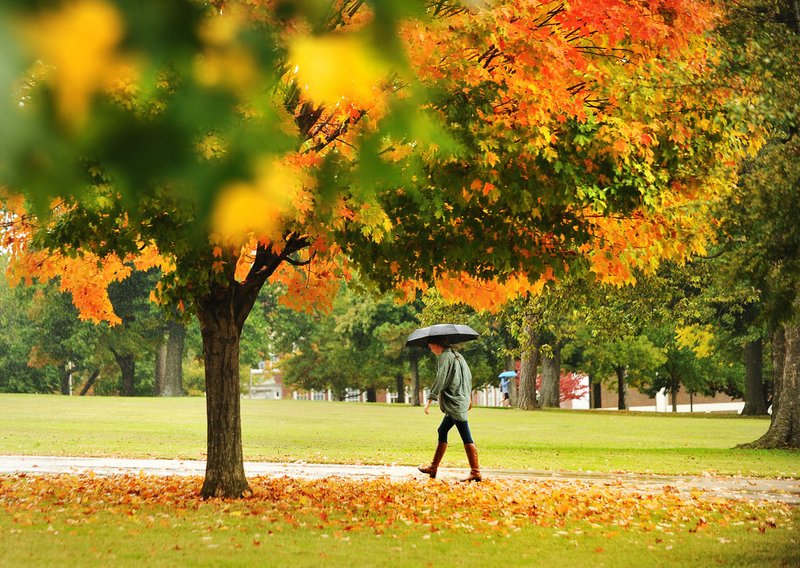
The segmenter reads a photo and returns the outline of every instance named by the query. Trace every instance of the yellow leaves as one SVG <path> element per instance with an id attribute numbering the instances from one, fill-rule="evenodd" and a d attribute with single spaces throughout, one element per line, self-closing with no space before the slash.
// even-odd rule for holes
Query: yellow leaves
<path id="1" fill-rule="evenodd" d="M 240 46 L 233 46 L 229 48 L 210 50 L 200 56 L 195 60 L 194 73 L 198 82 L 206 86 L 224 85 L 237 89 L 246 89 L 252 86 L 259 76 L 258 68 L 251 53 Z"/>
<path id="2" fill-rule="evenodd" d="M 361 36 L 352 35 L 298 36 L 292 39 L 289 59 L 294 66 L 297 82 L 310 98 L 320 104 L 334 106 L 346 99 L 360 105 L 372 106 L 379 93 L 377 86 L 388 75 L 388 68 Z"/>
<path id="3" fill-rule="evenodd" d="M 235 249 L 245 244 L 254 236 L 275 241 L 280 240 L 283 227 L 282 218 L 289 210 L 293 199 L 301 189 L 303 181 L 303 172 L 289 166 L 286 161 L 271 157 L 263 157 L 256 166 L 253 180 L 234 183 L 222 189 L 216 203 L 212 216 L 212 243 Z"/>
<path id="4" fill-rule="evenodd" d="M 74 126 L 82 123 L 88 113 L 91 95 L 106 83 L 108 71 L 121 63 L 116 50 L 123 33 L 123 24 L 121 16 L 113 6 L 101 0 L 79 0 L 63 4 L 60 8 L 23 22 L 23 38 L 35 55 L 53 67 L 50 80 L 57 94 L 57 111 L 63 121 Z"/>
<path id="5" fill-rule="evenodd" d="M 234 4 L 223 10 L 209 15 L 197 31 L 207 48 L 194 60 L 194 74 L 199 83 L 206 86 L 225 86 L 237 91 L 245 91 L 255 86 L 260 79 L 261 74 L 253 54 L 237 40 L 240 30 L 245 26 L 245 15 Z"/>
<path id="6" fill-rule="evenodd" d="M 714 336 L 711 325 L 690 325 L 676 329 L 675 335 L 677 344 L 691 350 L 695 353 L 698 358 L 708 357 L 712 354 L 714 349 L 713 344 Z"/>
<path id="7" fill-rule="evenodd" d="M 224 157 L 226 150 L 226 145 L 223 139 L 216 133 L 208 133 L 200 139 L 196 146 L 196 150 L 203 159 L 207 160 L 218 159 Z"/>
<path id="8" fill-rule="evenodd" d="M 354 215 L 354 221 L 361 225 L 361 231 L 363 235 L 369 237 L 373 242 L 380 243 L 391 232 L 393 225 L 391 221 L 387 215 L 379 205 L 375 204 L 364 203 L 361 207 Z"/>

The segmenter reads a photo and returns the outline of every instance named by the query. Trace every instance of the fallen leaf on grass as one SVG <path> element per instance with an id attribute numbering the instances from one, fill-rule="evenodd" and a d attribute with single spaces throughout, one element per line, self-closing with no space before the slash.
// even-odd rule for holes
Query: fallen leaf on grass
<path id="1" fill-rule="evenodd" d="M 21 526 L 37 524 L 54 531 L 85 524 L 87 503 L 103 503 L 105 512 L 127 520 L 126 530 L 135 530 L 130 524 L 141 525 L 145 531 L 155 520 L 179 516 L 190 520 L 195 511 L 210 532 L 231 530 L 227 525 L 253 519 L 279 531 L 308 526 L 337 535 L 365 530 L 377 535 L 392 527 L 408 530 L 423 526 L 433 533 L 450 530 L 500 535 L 528 526 L 554 528 L 566 535 L 565 529 L 595 530 L 609 538 L 621 531 L 695 532 L 713 523 L 746 524 L 761 532 L 792 521 L 788 506 L 782 504 L 686 498 L 669 486 L 660 492 L 636 493 L 621 487 L 598 486 L 578 481 L 487 480 L 479 484 L 436 483 L 435 491 L 429 482 L 414 479 L 406 481 L 383 479 L 357 480 L 342 478 L 307 480 L 284 477 L 258 477 L 250 479 L 253 495 L 239 500 L 218 499 L 203 501 L 199 496 L 201 478 L 134 475 L 101 476 L 68 474 L 0 476 L 0 510 L 4 510 Z"/>

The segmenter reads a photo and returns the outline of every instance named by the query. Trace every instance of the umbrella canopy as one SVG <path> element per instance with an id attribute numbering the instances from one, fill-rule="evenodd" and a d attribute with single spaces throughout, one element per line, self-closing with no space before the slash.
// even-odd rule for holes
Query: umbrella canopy
<path id="1" fill-rule="evenodd" d="M 505 371 L 499 374 L 498 377 L 501 378 L 507 378 L 516 377 L 517 375 L 516 371 L 512 371 L 508 370 L 510 371 Z"/>
<path id="2" fill-rule="evenodd" d="M 477 339 L 480 335 L 469 326 L 456 324 L 438 324 L 418 329 L 411 333 L 406 342 L 406 346 L 426 347 L 430 339 L 435 339 L 444 340 L 451 344 Z"/>

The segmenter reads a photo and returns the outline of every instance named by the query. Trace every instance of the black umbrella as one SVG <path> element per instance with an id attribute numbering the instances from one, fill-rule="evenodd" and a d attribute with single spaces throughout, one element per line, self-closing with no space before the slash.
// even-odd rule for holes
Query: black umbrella
<path id="1" fill-rule="evenodd" d="M 448 344 L 453 344 L 477 339 L 480 335 L 469 326 L 456 324 L 438 324 L 418 329 L 411 333 L 406 342 L 406 346 L 426 347 L 431 339 L 445 340 Z"/>

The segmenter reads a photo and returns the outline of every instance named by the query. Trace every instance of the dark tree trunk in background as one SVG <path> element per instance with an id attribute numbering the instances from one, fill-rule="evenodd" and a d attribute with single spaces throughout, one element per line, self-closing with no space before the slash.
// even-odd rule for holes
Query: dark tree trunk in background
<path id="1" fill-rule="evenodd" d="M 536 379 L 539 362 L 539 350 L 538 337 L 534 331 L 533 322 L 528 321 L 525 327 L 525 335 L 522 347 L 522 358 L 520 370 L 520 377 L 519 390 L 517 398 L 517 404 L 520 409 L 531 410 L 538 408 L 538 403 L 536 395 Z"/>
<path id="2" fill-rule="evenodd" d="M 135 396 L 135 359 L 133 354 L 119 354 L 116 350 L 112 349 L 113 354 L 121 372 L 120 383 L 119 388 L 120 396 Z"/>
<path id="3" fill-rule="evenodd" d="M 592 377 L 590 377 L 591 393 L 590 408 L 602 408 L 602 386 L 600 382 L 594 382 Z"/>
<path id="4" fill-rule="evenodd" d="M 628 410 L 627 395 L 627 367 L 623 365 L 615 368 L 615 370 L 617 377 L 618 399 L 618 410 Z"/>
<path id="5" fill-rule="evenodd" d="M 541 407 L 560 408 L 560 386 L 561 364 L 561 346 L 556 342 L 552 348 L 552 356 L 544 356 L 542 360 L 542 375 L 540 397 L 539 397 Z"/>
<path id="6" fill-rule="evenodd" d="M 166 366 L 167 344 L 165 340 L 158 347 L 156 351 L 154 395 L 158 396 L 163 396 L 166 371 Z"/>
<path id="7" fill-rule="evenodd" d="M 410 358 L 412 389 L 412 406 L 421 406 L 420 397 L 419 365 L 419 355 L 416 350 L 412 350 Z"/>
<path id="8" fill-rule="evenodd" d="M 744 349 L 745 377 L 745 405 L 742 411 L 742 415 L 767 415 L 767 408 L 768 408 L 763 377 L 763 346 L 761 338 L 746 342 Z"/>
<path id="9" fill-rule="evenodd" d="M 99 376 L 100 372 L 99 370 L 94 370 L 89 378 L 85 384 L 84 384 L 79 393 L 79 396 L 85 396 L 93 385 Z"/>
<path id="10" fill-rule="evenodd" d="M 405 382 L 404 377 L 401 373 L 396 376 L 397 401 L 397 402 L 403 404 L 405 403 Z"/>
<path id="11" fill-rule="evenodd" d="M 800 323 L 780 326 L 773 334 L 772 346 L 775 375 L 775 379 L 771 422 L 768 430 L 760 439 L 740 447 L 769 449 L 784 448 L 800 449 Z"/>
<path id="12" fill-rule="evenodd" d="M 164 379 L 162 385 L 161 396 L 184 396 L 185 394 L 182 383 L 183 379 L 182 369 L 186 332 L 186 328 L 184 324 L 172 321 L 168 323 L 168 329 L 165 358 L 165 370 Z"/>
<path id="13" fill-rule="evenodd" d="M 70 395 L 70 381 L 73 371 L 71 365 L 67 363 L 62 370 L 60 378 L 60 391 L 62 395 Z"/>
<path id="14" fill-rule="evenodd" d="M 367 398 L 367 402 L 372 403 L 378 402 L 377 401 L 377 391 L 378 390 L 373 387 L 366 389 Z"/>
<path id="15" fill-rule="evenodd" d="M 670 381 L 671 379 L 670 388 L 671 394 L 672 412 L 677 414 L 677 399 L 678 393 L 680 386 L 680 382 L 677 374 L 673 371 L 670 375 Z"/>

